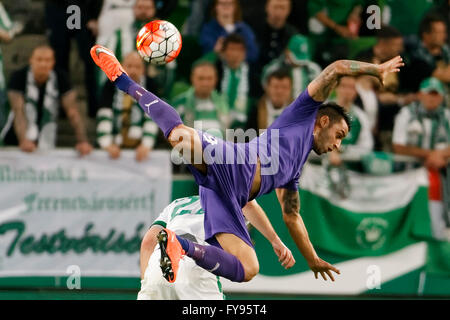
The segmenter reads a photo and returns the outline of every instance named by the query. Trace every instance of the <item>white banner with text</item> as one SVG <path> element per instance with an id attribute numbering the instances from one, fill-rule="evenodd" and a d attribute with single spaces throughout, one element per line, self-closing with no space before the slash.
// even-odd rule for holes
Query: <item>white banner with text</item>
<path id="1" fill-rule="evenodd" d="M 18 151 L 0 151 L 0 277 L 11 276 L 65 276 L 76 270 L 83 276 L 104 276 L 139 277 L 139 251 L 141 239 L 153 221 L 171 200 L 172 175 L 169 151 L 153 151 L 148 160 L 140 163 L 136 161 L 132 151 L 124 151 L 118 160 L 109 159 L 107 153 L 96 150 L 91 155 L 81 158 L 72 150 L 65 150 L 28 154 Z"/>

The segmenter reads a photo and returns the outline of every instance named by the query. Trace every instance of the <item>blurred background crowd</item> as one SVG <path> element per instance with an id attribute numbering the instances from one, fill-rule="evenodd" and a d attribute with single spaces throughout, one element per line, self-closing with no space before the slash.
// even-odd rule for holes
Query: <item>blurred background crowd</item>
<path id="1" fill-rule="evenodd" d="M 373 151 L 411 155 L 423 158 L 427 166 L 438 169 L 446 164 L 445 153 L 433 153 L 430 158 L 418 149 L 446 149 L 450 132 L 448 111 L 450 72 L 450 55 L 448 31 L 450 0 L 344 0 L 245 0 L 128 0 L 42 1 L 18 0 L 3 2 L 0 6 L 0 39 L 2 43 L 0 59 L 0 140 L 3 145 L 14 145 L 26 152 L 47 148 L 74 146 L 83 155 L 98 147 L 107 151 L 112 158 L 118 158 L 122 148 L 136 148 L 136 159 L 140 161 L 148 157 L 152 149 L 167 147 L 156 125 L 141 112 L 139 106 L 127 96 L 118 92 L 91 61 L 88 51 L 93 44 L 99 43 L 113 50 L 132 78 L 172 104 L 178 111 L 187 125 L 194 126 L 194 121 L 200 121 L 203 130 L 216 130 L 224 136 L 226 129 L 265 129 L 306 87 L 328 64 L 338 59 L 354 59 L 379 64 L 401 54 L 406 64 L 399 74 L 392 75 L 383 88 L 374 77 L 342 78 L 331 98 L 343 106 L 352 116 L 354 127 L 342 151 L 357 154 Z M 177 26 L 183 35 L 183 48 L 177 60 L 164 66 L 156 66 L 145 63 L 136 52 L 135 41 L 138 30 L 146 23 L 156 19 L 169 20 Z M 340 164 L 340 153 L 330 155 L 330 163 Z"/>
<path id="2" fill-rule="evenodd" d="M 145 116 L 135 101 L 115 88 L 94 65 L 89 55 L 89 48 L 97 42 L 113 50 L 132 78 L 173 105 L 188 126 L 197 126 L 224 136 L 226 129 L 251 129 L 262 130 L 268 127 L 280 114 L 328 64 L 338 59 L 353 59 L 374 63 L 382 63 L 398 55 L 403 57 L 406 66 L 397 74 L 392 74 L 383 87 L 374 76 L 343 77 L 330 98 L 343 106 L 352 116 L 352 130 L 340 151 L 331 153 L 326 159 L 327 165 L 338 168 L 343 167 L 372 172 L 397 170 L 392 160 L 394 154 L 414 156 L 432 172 L 438 174 L 446 169 L 450 153 L 450 112 L 449 108 L 450 54 L 448 31 L 450 18 L 450 0 L 198 0 L 49 0 L 45 1 L 7 0 L 0 3 L 0 141 L 3 146 L 18 146 L 23 152 L 60 147 L 75 147 L 81 155 L 89 154 L 93 148 L 102 148 L 114 159 L 119 157 L 122 149 L 135 149 L 137 162 L 151 157 L 151 149 L 168 147 L 156 124 Z M 136 34 L 145 23 L 156 19 L 170 20 L 183 34 L 183 47 L 177 60 L 163 66 L 146 64 L 135 50 Z M 346 156 L 362 162 L 345 164 Z"/>

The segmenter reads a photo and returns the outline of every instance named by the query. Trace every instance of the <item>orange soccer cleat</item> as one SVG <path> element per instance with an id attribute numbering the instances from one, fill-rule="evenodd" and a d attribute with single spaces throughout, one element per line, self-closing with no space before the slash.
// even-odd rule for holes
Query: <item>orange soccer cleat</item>
<path id="1" fill-rule="evenodd" d="M 177 274 L 180 260 L 185 254 L 183 249 L 174 232 L 167 229 L 162 229 L 157 236 L 161 251 L 160 266 L 164 277 L 168 282 L 172 283 L 176 281 Z"/>
<path id="2" fill-rule="evenodd" d="M 94 61 L 105 73 L 109 80 L 114 81 L 123 73 L 127 74 L 117 59 L 112 51 L 100 45 L 94 45 L 90 51 L 91 56 Z"/>

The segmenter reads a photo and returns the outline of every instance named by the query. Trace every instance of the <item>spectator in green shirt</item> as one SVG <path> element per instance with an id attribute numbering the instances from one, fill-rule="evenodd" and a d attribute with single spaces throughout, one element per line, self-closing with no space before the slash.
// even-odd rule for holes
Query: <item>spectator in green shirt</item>
<path id="1" fill-rule="evenodd" d="M 192 86 L 186 91 L 175 97 L 171 104 L 177 111 L 185 124 L 192 127 L 206 131 L 211 134 L 221 137 L 225 137 L 225 131 L 229 126 L 229 108 L 225 98 L 215 90 L 218 79 L 217 71 L 215 65 L 208 61 L 201 61 L 194 65 L 191 74 L 191 80 Z"/>
<path id="2" fill-rule="evenodd" d="M 346 39 L 352 39 L 357 37 L 361 23 L 360 15 L 362 10 L 362 0 L 310 0 L 308 3 L 308 10 L 310 18 L 309 25 L 310 33 L 314 36 L 316 44 L 316 51 L 317 55 L 314 60 L 318 62 L 323 67 L 335 60 L 348 58 L 348 45 Z"/>
<path id="3" fill-rule="evenodd" d="M 262 74 L 262 86 L 265 87 L 269 75 L 276 70 L 283 69 L 289 70 L 292 81 L 292 90 L 291 95 L 294 100 L 300 93 L 304 91 L 309 83 L 318 76 L 322 70 L 320 66 L 313 61 L 312 61 L 310 53 L 308 39 L 304 36 L 298 34 L 291 37 L 286 48 L 280 56 L 264 67 Z"/>

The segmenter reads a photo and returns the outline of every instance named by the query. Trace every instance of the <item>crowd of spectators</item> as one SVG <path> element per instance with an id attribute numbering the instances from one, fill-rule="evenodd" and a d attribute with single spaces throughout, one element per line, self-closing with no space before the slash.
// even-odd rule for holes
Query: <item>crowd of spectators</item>
<path id="1" fill-rule="evenodd" d="M 0 54 L 0 140 L 3 145 L 16 145 L 27 153 L 39 148 L 53 148 L 61 107 L 73 128 L 77 141 L 77 148 L 82 155 L 97 147 L 107 150 L 112 158 L 118 158 L 121 148 L 136 148 L 136 160 L 145 160 L 153 148 L 165 145 L 154 123 L 143 114 L 135 103 L 117 91 L 93 64 L 87 52 L 95 42 L 112 49 L 133 78 L 174 106 L 188 125 L 201 124 L 204 130 L 212 129 L 223 135 L 226 129 L 265 129 L 306 87 L 329 63 L 337 59 L 353 59 L 380 64 L 397 55 L 402 55 L 406 64 L 399 74 L 392 74 L 383 87 L 374 77 L 342 78 L 330 99 L 343 106 L 352 116 L 354 127 L 341 150 L 379 151 L 414 155 L 425 160 L 425 164 L 434 167 L 447 160 L 448 152 L 433 153 L 433 159 L 419 152 L 411 152 L 410 130 L 423 130 L 415 146 L 430 150 L 448 148 L 450 119 L 444 111 L 449 104 L 450 54 L 448 33 L 450 0 L 416 1 L 414 15 L 406 28 L 398 1 L 348 0 L 283 0 L 249 1 L 229 0 L 191 0 L 182 18 L 178 12 L 183 1 L 133 0 L 117 0 L 63 1 L 45 1 L 44 10 L 48 43 L 40 45 L 30 52 L 29 64 L 5 78 Z M 183 60 L 183 49 L 178 60 L 162 66 L 144 63 L 135 52 L 136 33 L 146 23 L 154 19 L 170 19 L 177 14 L 186 47 L 199 49 Z M 70 74 L 79 70 L 70 70 L 69 62 L 71 38 L 76 40 L 79 58 L 83 65 L 87 107 L 85 113 L 80 112 Z M 21 32 L 20 25 L 7 12 L 8 6 L 0 5 L 0 40 L 4 46 Z M 82 10 L 80 28 L 71 29 L 67 27 L 68 12 L 67 7 L 75 3 Z M 85 119 L 96 119 L 96 137 L 87 136 Z M 189 73 L 181 72 L 180 63 L 190 64 Z M 341 162 L 338 153 L 329 156 L 336 165 Z M 377 4 L 380 11 L 371 11 L 366 9 Z"/>

